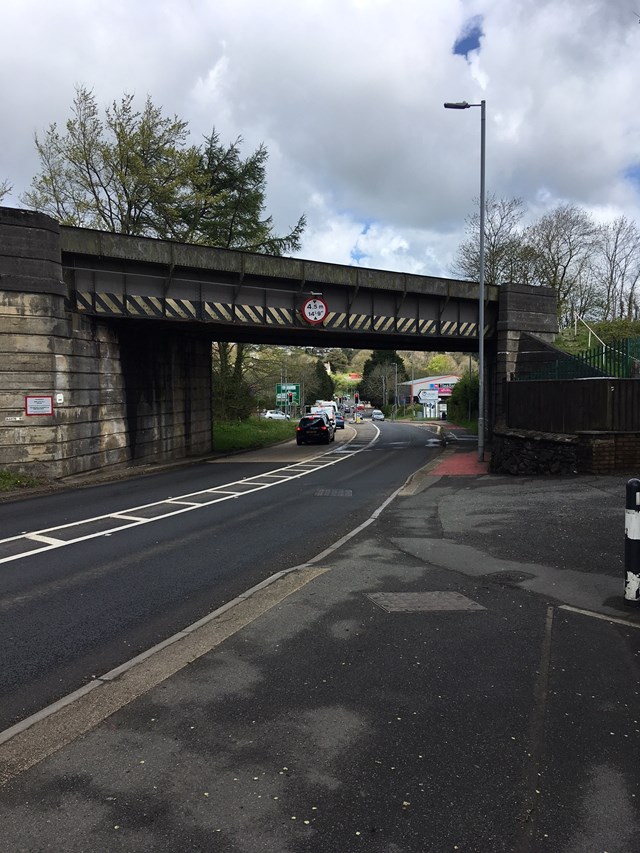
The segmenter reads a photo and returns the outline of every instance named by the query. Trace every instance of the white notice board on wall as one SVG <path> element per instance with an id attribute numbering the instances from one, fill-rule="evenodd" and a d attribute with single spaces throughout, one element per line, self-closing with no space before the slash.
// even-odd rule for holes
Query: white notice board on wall
<path id="1" fill-rule="evenodd" d="M 25 414 L 28 416 L 49 416 L 53 415 L 53 396 L 47 395 L 43 396 L 27 395 L 25 398 Z"/>

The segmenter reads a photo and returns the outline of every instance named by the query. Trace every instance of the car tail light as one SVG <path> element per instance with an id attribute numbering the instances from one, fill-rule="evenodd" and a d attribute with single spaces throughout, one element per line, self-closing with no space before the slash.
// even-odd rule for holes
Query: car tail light
<path id="1" fill-rule="evenodd" d="M 301 427 L 299 426 L 297 426 L 296 429 L 296 431 L 301 431 Z"/>
<path id="2" fill-rule="evenodd" d="M 328 427 L 327 426 L 323 424 L 321 427 L 322 432 L 323 431 L 327 431 L 328 429 Z"/>

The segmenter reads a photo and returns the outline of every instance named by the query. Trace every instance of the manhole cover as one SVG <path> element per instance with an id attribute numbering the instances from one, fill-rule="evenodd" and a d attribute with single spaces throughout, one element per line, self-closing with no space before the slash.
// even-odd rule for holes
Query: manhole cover
<path id="1" fill-rule="evenodd" d="M 447 611 L 471 611 L 486 610 L 483 606 L 459 593 L 448 591 L 433 591 L 429 592 L 410 593 L 406 592 L 396 593 L 373 593 L 366 596 L 387 612 L 424 612 Z"/>

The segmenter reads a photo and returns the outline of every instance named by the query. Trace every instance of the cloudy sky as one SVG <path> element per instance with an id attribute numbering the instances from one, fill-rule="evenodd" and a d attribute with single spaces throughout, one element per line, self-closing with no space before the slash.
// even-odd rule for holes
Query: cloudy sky
<path id="1" fill-rule="evenodd" d="M 168 113 L 188 121 L 195 142 L 215 127 L 224 143 L 243 135 L 247 154 L 263 141 L 269 149 L 268 206 L 279 232 L 286 232 L 306 212 L 308 225 L 300 257 L 447 277 L 468 216 L 478 206 L 480 163 L 480 110 L 445 111 L 443 101 L 487 102 L 486 192 L 505 198 L 522 197 L 533 220 L 562 201 L 576 203 L 604 221 L 622 213 L 640 224 L 640 27 L 634 11 L 640 0 L 181 0 L 1 0 L 0 177 L 14 186 L 4 205 L 16 206 L 38 168 L 32 136 L 54 122 L 64 125 L 78 83 L 92 90 L 101 106 L 133 93 L 142 105 L 147 94 Z"/>

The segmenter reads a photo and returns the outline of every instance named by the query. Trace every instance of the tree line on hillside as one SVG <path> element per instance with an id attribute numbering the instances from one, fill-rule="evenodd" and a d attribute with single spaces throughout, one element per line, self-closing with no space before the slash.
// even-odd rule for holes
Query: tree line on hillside
<path id="1" fill-rule="evenodd" d="M 525 228 L 522 224 L 526 211 L 522 198 L 500 199 L 491 194 L 486 200 L 485 219 L 485 283 L 495 285 L 511 282 L 552 287 L 556 291 L 560 326 L 570 326 L 579 319 L 595 321 L 636 320 L 640 317 L 640 228 L 623 215 L 599 225 L 587 212 L 573 204 L 562 204 Z M 479 211 L 467 218 L 467 237 L 459 247 L 452 273 L 461 277 L 478 281 L 480 264 L 479 239 L 480 220 Z"/>

